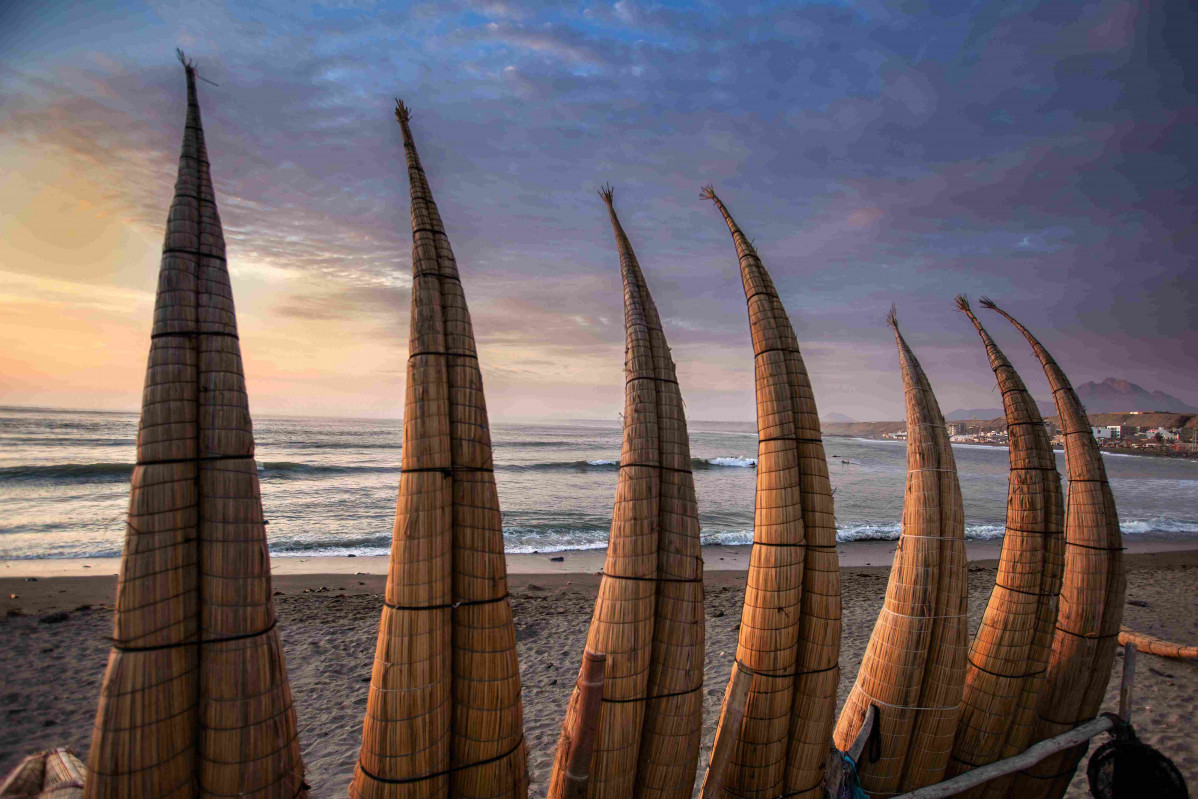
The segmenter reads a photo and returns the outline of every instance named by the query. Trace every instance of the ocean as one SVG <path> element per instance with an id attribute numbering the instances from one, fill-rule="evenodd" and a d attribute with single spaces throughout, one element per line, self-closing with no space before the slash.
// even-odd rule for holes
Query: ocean
<path id="1" fill-rule="evenodd" d="M 138 414 L 0 408 L 0 559 L 112 557 L 120 555 L 136 439 Z M 254 420 L 258 464 L 271 553 L 277 556 L 320 555 L 379 555 L 388 553 L 401 463 L 402 423 L 398 420 L 259 417 Z M 491 430 L 507 552 L 511 554 L 605 548 L 616 484 L 621 432 L 616 420 L 543 424 L 494 424 Z M 905 443 L 828 436 L 826 442 L 840 541 L 898 538 L 905 477 Z M 745 425 L 692 422 L 689 428 L 704 543 L 743 544 L 752 542 L 756 436 Z M 1125 535 L 1198 541 L 1198 461 L 1107 454 L 1105 459 Z M 1004 448 L 954 445 L 965 505 L 968 539 L 1001 537 L 1006 501 L 1008 454 Z"/>

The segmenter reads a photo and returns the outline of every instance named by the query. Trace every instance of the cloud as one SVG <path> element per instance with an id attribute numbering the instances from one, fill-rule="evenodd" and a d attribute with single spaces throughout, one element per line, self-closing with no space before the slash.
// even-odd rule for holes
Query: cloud
<path id="1" fill-rule="evenodd" d="M 363 408 L 389 401 L 369 392 L 368 365 L 405 351 L 411 244 L 405 163 L 391 109 L 395 95 L 412 104 L 418 146 L 463 273 L 479 340 L 507 410 L 536 392 L 562 399 L 578 386 L 618 380 L 624 356 L 619 276 L 610 227 L 593 190 L 609 180 L 684 374 L 694 387 L 693 417 L 752 412 L 744 301 L 732 245 L 718 215 L 694 196 L 699 185 L 712 180 L 770 267 L 799 332 L 823 409 L 862 418 L 898 414 L 894 354 L 880 317 L 894 300 L 947 405 L 973 406 L 993 398 L 975 336 L 950 306 L 957 291 L 993 294 L 1039 330 L 1076 381 L 1118 375 L 1183 397 L 1198 398 L 1191 226 L 1198 204 L 1191 132 L 1198 123 L 1195 85 L 1184 66 L 1195 11 L 1120 2 L 964 7 L 769 4 L 748 16 L 735 4 L 592 3 L 582 9 L 534 0 L 484 0 L 405 7 L 387 2 L 244 6 L 170 1 L 125 19 L 117 8 L 88 7 L 86 37 L 65 4 L 46 3 L 0 37 L 0 164 L 33 224 L 9 240 L 7 270 L 135 291 L 148 290 L 174 176 L 183 114 L 182 78 L 172 48 L 182 42 L 216 86 L 200 84 L 205 125 L 243 323 L 275 336 L 256 339 L 312 355 L 270 386 L 293 392 L 297 379 L 331 392 L 345 347 L 360 339 L 376 346 L 362 362 Z M 96 243 L 75 253 L 54 238 L 57 218 Z"/>

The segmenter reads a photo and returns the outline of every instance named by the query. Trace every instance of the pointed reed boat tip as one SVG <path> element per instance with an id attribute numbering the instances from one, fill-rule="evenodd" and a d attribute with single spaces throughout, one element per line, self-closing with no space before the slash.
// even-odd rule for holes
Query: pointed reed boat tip
<path id="1" fill-rule="evenodd" d="M 960 294 L 955 297 L 955 302 L 958 310 L 965 313 L 969 313 L 971 309 L 967 296 L 964 294 Z"/>
<path id="2" fill-rule="evenodd" d="M 396 102 L 395 114 L 398 122 L 402 124 L 409 122 L 411 115 L 411 108 L 405 105 L 401 99 L 396 98 L 395 102 Z"/>
<path id="3" fill-rule="evenodd" d="M 190 72 L 194 71 L 195 67 L 194 61 L 187 59 L 181 48 L 176 48 L 177 57 L 181 64 Z"/>
<path id="4" fill-rule="evenodd" d="M 897 311 L 896 306 L 893 302 L 886 316 L 886 324 L 897 331 Z"/>
<path id="5" fill-rule="evenodd" d="M 982 307 L 993 310 L 998 311 L 1000 310 L 994 301 L 987 297 L 983 296 L 984 297 L 979 298 L 979 303 Z"/>
<path id="6" fill-rule="evenodd" d="M 614 193 L 614 189 L 610 183 L 606 183 L 602 185 L 597 193 L 604 202 L 611 206 L 613 202 Z"/>
<path id="7" fill-rule="evenodd" d="M 715 201 L 717 198 L 712 184 L 707 184 L 701 187 L 700 198 Z"/>

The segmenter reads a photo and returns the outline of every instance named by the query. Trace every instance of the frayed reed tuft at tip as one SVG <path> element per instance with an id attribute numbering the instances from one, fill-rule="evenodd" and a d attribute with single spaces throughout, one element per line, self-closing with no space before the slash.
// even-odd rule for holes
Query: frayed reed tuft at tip
<path id="1" fill-rule="evenodd" d="M 716 200 L 716 195 L 712 184 L 708 184 L 701 187 L 700 196 L 701 199 Z"/>
<path id="2" fill-rule="evenodd" d="M 599 189 L 598 194 L 608 205 L 612 205 L 614 194 L 614 189 L 610 183 L 605 183 Z"/>
<path id="3" fill-rule="evenodd" d="M 969 313 L 971 309 L 967 296 L 963 294 L 960 294 L 955 297 L 955 302 L 958 309 L 963 312 Z"/>
<path id="4" fill-rule="evenodd" d="M 177 57 L 181 64 L 184 65 L 187 70 L 194 70 L 194 61 L 187 59 L 184 53 L 180 48 L 176 48 Z"/>
<path id="5" fill-rule="evenodd" d="M 896 306 L 893 302 L 886 316 L 886 324 L 897 330 L 897 311 Z"/>
<path id="6" fill-rule="evenodd" d="M 993 310 L 998 310 L 996 303 L 989 298 L 984 296 L 979 299 L 979 303 L 982 307 Z"/>
<path id="7" fill-rule="evenodd" d="M 396 98 L 396 103 L 395 114 L 398 122 L 402 124 L 410 121 L 411 115 L 411 111 L 410 107 L 406 106 L 402 100 Z"/>

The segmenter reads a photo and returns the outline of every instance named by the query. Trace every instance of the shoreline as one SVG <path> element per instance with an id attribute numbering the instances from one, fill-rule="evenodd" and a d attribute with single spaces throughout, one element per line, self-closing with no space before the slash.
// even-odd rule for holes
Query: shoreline
<path id="1" fill-rule="evenodd" d="M 12 580 L 115 576 L 119 572 L 120 558 L 56 558 L 0 560 L 0 585 Z M 386 576 L 390 556 L 323 555 L 319 556 L 271 556 L 271 576 L 328 575 L 355 576 Z M 605 549 L 509 554 L 506 558 L 508 575 L 592 575 L 602 570 L 606 556 Z M 841 568 L 890 568 L 898 540 L 871 540 L 838 543 L 837 552 Z M 1142 540 L 1124 538 L 1126 556 L 1198 557 L 1198 541 L 1163 540 L 1146 537 Z M 711 545 L 703 547 L 704 572 L 742 572 L 747 571 L 752 545 Z M 1002 538 L 966 541 L 966 556 L 970 565 L 991 566 L 996 565 L 1001 554 Z M 0 607 L 10 601 L 6 590 L 0 597 Z"/>

